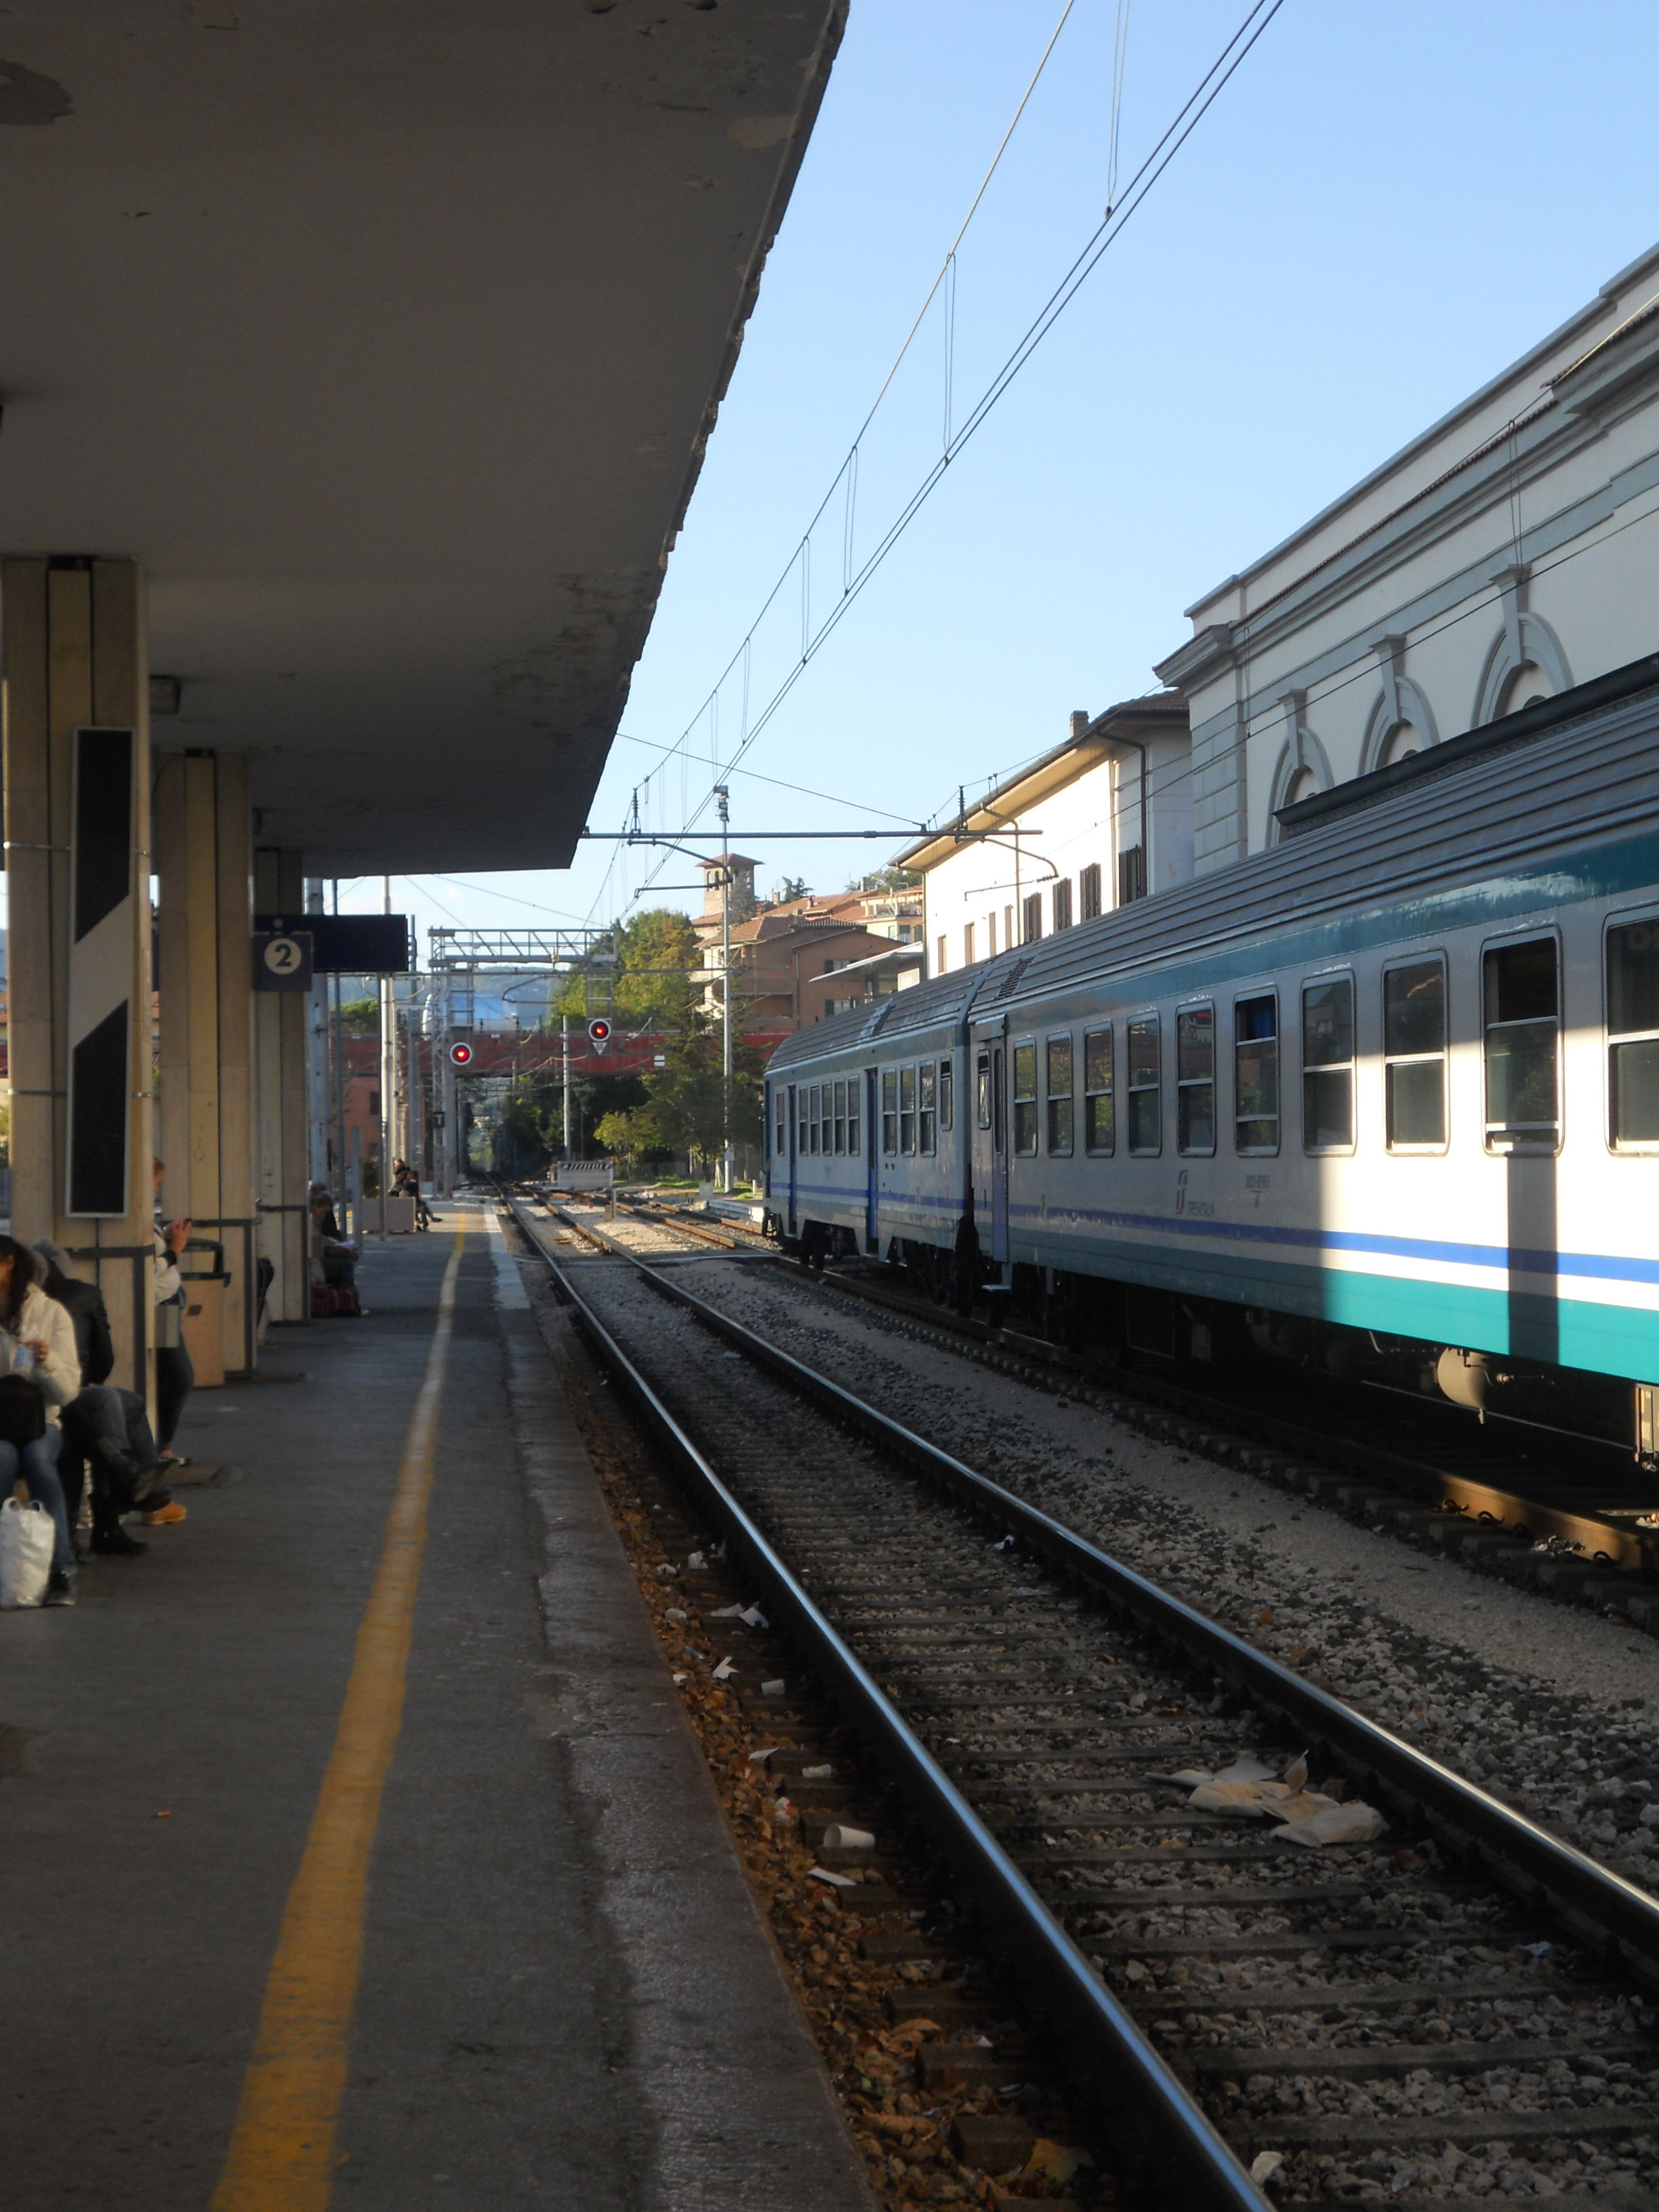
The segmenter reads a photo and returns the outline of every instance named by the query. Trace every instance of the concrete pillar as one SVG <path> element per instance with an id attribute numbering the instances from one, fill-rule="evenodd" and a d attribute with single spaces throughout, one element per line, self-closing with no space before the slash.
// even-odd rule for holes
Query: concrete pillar
<path id="1" fill-rule="evenodd" d="M 310 1183 L 307 1016 L 312 997 L 298 992 L 255 994 L 256 1183 L 262 1252 L 275 1269 L 266 1308 L 272 1322 L 309 1322 L 307 1195 Z M 303 910 L 304 889 L 300 854 L 261 848 L 254 854 L 254 902 L 258 915 L 293 915 Z"/>
<path id="2" fill-rule="evenodd" d="M 151 1395 L 153 1377 L 152 1113 L 148 681 L 142 577 L 131 560 L 10 558 L 0 564 L 0 612 L 3 617 L 3 761 L 9 902 L 14 1233 L 27 1243 L 46 1235 L 80 1256 L 76 1268 L 102 1285 L 118 1353 L 113 1380 Z"/>
<path id="3" fill-rule="evenodd" d="M 256 1364 L 258 1221 L 254 1205 L 252 1077 L 252 848 L 247 759 L 243 755 L 191 751 L 160 758 L 155 780 L 155 853 L 159 880 L 160 1152 L 167 1166 L 163 1208 L 170 1217 L 189 1216 L 199 1235 L 222 1243 L 230 1279 L 224 1297 L 224 1362 L 228 1373 L 250 1372 Z"/>

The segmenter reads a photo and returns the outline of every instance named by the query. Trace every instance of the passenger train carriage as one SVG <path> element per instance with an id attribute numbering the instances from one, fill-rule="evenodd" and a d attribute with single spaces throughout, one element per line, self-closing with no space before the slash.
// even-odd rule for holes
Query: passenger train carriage
<path id="1" fill-rule="evenodd" d="M 939 1297 L 989 1298 L 1030 1328 L 1112 1354 L 1199 1360 L 1273 1353 L 1340 1368 L 1389 1363 L 1472 1407 L 1553 1390 L 1585 1421 L 1652 1455 L 1659 1346 L 1659 656 L 1285 811 L 1277 847 L 1210 876 L 806 1029 L 781 1045 L 767 1071 L 767 1194 L 779 1235 L 810 1255 L 867 1254 L 902 1261 Z"/>

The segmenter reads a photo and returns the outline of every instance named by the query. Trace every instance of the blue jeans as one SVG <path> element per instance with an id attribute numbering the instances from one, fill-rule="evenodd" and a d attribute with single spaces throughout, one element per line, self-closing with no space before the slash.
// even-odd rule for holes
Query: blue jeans
<path id="1" fill-rule="evenodd" d="M 58 1426 L 49 1424 L 42 1437 L 24 1447 L 0 1441 L 0 1494 L 9 1494 L 20 1474 L 31 1497 L 46 1506 L 53 1519 L 55 1535 L 52 1570 L 72 1577 L 76 1568 L 64 1495 L 57 1468 L 61 1438 Z"/>

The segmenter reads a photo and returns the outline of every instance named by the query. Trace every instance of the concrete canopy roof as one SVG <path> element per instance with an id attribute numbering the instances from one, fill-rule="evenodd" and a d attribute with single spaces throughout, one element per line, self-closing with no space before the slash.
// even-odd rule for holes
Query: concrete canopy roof
<path id="1" fill-rule="evenodd" d="M 182 680 L 180 715 L 155 722 L 156 744 L 250 751 L 258 842 L 303 849 L 310 873 L 566 865 L 614 733 L 677 532 L 839 38 L 847 0 L 764 9 L 720 0 L 13 0 L 0 23 L 0 548 L 12 554 L 133 556 L 148 574 L 150 667 Z"/>

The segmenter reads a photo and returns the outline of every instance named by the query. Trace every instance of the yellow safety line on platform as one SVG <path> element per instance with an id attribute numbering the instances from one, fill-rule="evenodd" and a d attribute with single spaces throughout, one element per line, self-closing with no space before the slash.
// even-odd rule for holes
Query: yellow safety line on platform
<path id="1" fill-rule="evenodd" d="M 326 2212 L 335 2167 L 334 2138 L 346 2081 L 349 2032 L 360 1971 L 369 1865 L 383 1792 L 401 1723 L 414 1613 L 425 1545 L 440 1405 L 447 1363 L 465 1231 L 459 1227 L 442 1281 L 424 1378 L 410 1422 L 375 1577 L 361 1625 L 338 1726 L 300 1868 L 289 1894 L 227 2160 L 211 2202 L 211 2212 Z"/>

